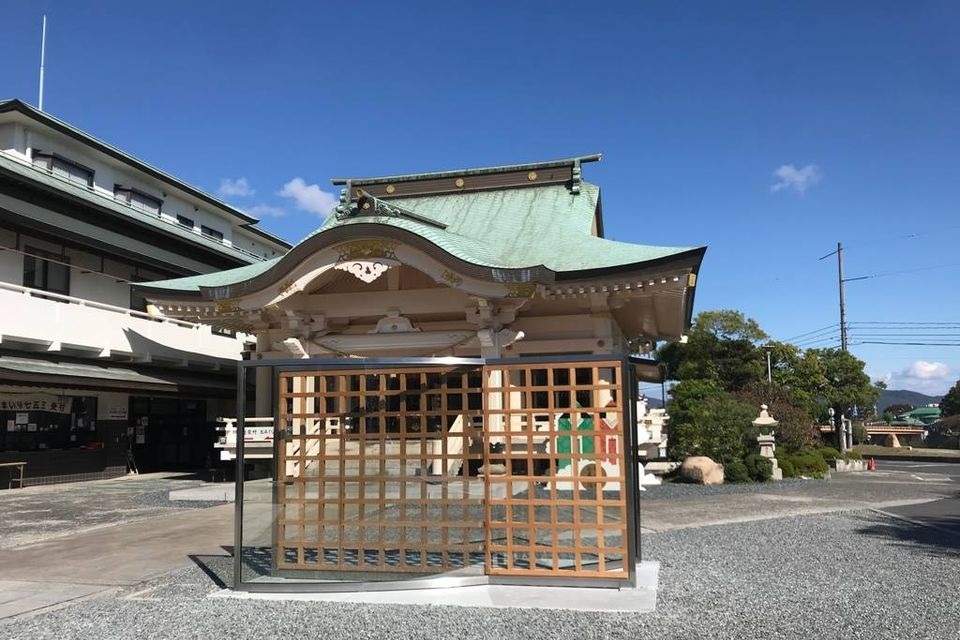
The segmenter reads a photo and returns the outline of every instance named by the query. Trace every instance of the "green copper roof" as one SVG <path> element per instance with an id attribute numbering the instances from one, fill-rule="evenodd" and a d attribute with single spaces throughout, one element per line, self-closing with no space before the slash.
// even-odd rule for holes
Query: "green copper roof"
<path id="1" fill-rule="evenodd" d="M 267 271 L 281 260 L 282 255 L 272 259 L 227 270 L 205 274 L 167 280 L 143 283 L 153 289 L 160 289 L 190 292 L 199 292 L 201 287 L 220 287 L 247 280 Z"/>
<path id="2" fill-rule="evenodd" d="M 355 216 L 341 221 L 332 215 L 312 236 L 345 224 L 377 222 L 410 230 L 433 242 L 454 256 L 474 264 L 498 268 L 524 268 L 541 265 L 558 272 L 601 268 L 642 262 L 683 252 L 690 248 L 658 247 L 617 242 L 592 236 L 591 231 L 600 195 L 599 186 L 584 182 L 578 195 L 561 185 L 405 198 L 388 201 L 410 211 L 445 224 L 446 230 L 402 217 Z"/>
<path id="3" fill-rule="evenodd" d="M 582 181 L 579 194 L 561 184 L 425 195 L 381 200 L 439 224 L 435 225 L 403 215 L 371 215 L 360 212 L 340 220 L 333 214 L 316 231 L 305 238 L 287 257 L 291 268 L 302 258 L 303 245 L 308 243 L 316 249 L 323 247 L 327 235 L 331 244 L 343 241 L 352 226 L 359 225 L 356 238 L 375 236 L 377 227 L 404 230 L 430 243 L 458 260 L 490 270 L 546 269 L 556 274 L 632 266 L 701 249 L 649 246 L 612 241 L 591 235 L 600 199 L 600 188 Z M 282 259 L 214 274 L 146 284 L 146 288 L 196 292 L 203 288 L 221 287 L 247 281 L 282 263 Z M 288 269 L 282 268 L 277 273 L 280 278 Z"/>

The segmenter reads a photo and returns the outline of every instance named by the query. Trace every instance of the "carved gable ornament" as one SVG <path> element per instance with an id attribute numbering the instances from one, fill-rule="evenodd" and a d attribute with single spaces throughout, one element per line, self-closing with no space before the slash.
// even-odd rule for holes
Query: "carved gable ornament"
<path id="1" fill-rule="evenodd" d="M 397 243 L 379 239 L 368 239 L 344 243 L 337 247 L 338 261 L 334 268 L 351 274 L 367 284 L 373 282 L 391 268 L 399 265 L 395 252 Z"/>
<path id="2" fill-rule="evenodd" d="M 355 260 L 347 262 L 343 262 L 335 265 L 335 269 L 347 272 L 366 283 L 370 283 L 376 280 L 384 273 L 391 268 L 399 265 L 398 261 L 386 259 L 368 259 L 366 260 Z"/>

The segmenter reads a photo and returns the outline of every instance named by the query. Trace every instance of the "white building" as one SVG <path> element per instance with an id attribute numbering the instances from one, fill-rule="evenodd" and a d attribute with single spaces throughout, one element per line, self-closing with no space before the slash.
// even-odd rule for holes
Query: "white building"
<path id="1" fill-rule="evenodd" d="M 257 227 L 255 218 L 19 100 L 0 101 L 0 461 L 27 461 L 27 484 L 115 475 L 126 471 L 128 447 L 141 468 L 197 467 L 203 464 L 213 438 L 212 419 L 223 413 L 232 414 L 235 394 L 235 362 L 242 357 L 245 337 L 193 323 L 149 315 L 144 298 L 131 291 L 131 283 L 214 272 L 263 262 L 284 254 L 291 245 Z"/>

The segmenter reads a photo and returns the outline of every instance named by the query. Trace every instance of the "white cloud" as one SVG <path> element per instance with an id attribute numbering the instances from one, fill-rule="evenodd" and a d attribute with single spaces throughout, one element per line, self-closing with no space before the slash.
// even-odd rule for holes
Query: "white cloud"
<path id="1" fill-rule="evenodd" d="M 922 360 L 917 360 L 908 367 L 898 372 L 889 373 L 882 377 L 891 389 L 907 389 L 933 395 L 940 395 L 946 392 L 955 381 L 955 375 L 947 364 L 939 362 L 929 362 Z"/>
<path id="2" fill-rule="evenodd" d="M 243 210 L 250 215 L 260 218 L 267 217 L 280 217 L 285 215 L 285 211 L 280 208 L 265 204 L 259 204 L 245 209 Z"/>
<path id="3" fill-rule="evenodd" d="M 783 190 L 788 190 L 803 194 L 807 189 L 820 181 L 822 177 L 822 173 L 820 169 L 817 165 L 811 164 L 798 168 L 792 164 L 779 166 L 773 173 L 778 181 L 770 187 L 772 192 L 777 192 Z"/>
<path id="4" fill-rule="evenodd" d="M 221 180 L 220 186 L 217 191 L 217 195 L 222 198 L 239 197 L 248 197 L 254 195 L 255 191 L 250 186 L 247 179 L 244 176 L 235 180 L 229 178 L 225 178 Z"/>
<path id="5" fill-rule="evenodd" d="M 328 215 L 333 208 L 339 202 L 339 198 L 328 192 L 323 190 L 316 184 L 307 185 L 302 178 L 296 177 L 285 184 L 278 195 L 292 199 L 298 209 L 322 216 Z"/>

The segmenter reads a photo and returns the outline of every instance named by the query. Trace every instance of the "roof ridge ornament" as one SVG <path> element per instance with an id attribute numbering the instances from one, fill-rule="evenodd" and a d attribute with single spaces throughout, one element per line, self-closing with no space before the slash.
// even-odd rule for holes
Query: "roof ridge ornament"
<path id="1" fill-rule="evenodd" d="M 344 220 L 351 217 L 368 216 L 384 216 L 410 219 L 442 229 L 447 229 L 446 224 L 378 198 L 361 188 L 353 190 L 349 181 L 340 194 L 340 203 L 336 208 L 335 213 L 337 220 Z"/>

